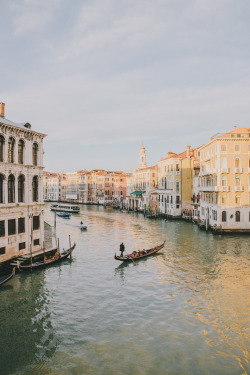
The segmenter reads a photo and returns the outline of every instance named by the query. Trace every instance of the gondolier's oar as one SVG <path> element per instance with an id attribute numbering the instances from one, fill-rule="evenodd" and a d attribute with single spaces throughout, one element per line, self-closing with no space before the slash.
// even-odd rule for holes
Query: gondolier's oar
<path id="1" fill-rule="evenodd" d="M 132 258 L 133 257 L 130 257 L 128 253 L 125 251 L 127 255 L 132 261 L 135 265 L 136 265 L 136 264 Z"/>

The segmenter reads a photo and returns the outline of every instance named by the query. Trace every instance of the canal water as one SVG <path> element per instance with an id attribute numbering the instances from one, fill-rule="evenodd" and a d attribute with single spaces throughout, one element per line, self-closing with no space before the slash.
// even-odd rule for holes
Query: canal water
<path id="1" fill-rule="evenodd" d="M 79 374 L 109 375 L 178 374 L 250 374 L 249 359 L 249 260 L 250 242 L 248 236 L 217 236 L 201 231 L 193 224 L 184 222 L 154 221 L 144 218 L 142 214 L 128 214 L 113 210 L 106 210 L 102 207 L 82 206 L 80 214 L 69 219 L 57 218 L 57 235 L 60 239 L 60 248 L 68 248 L 68 235 L 77 243 L 72 259 L 46 269 L 28 273 L 20 273 L 0 289 L 0 374 L 36 374 L 40 375 Z M 140 261 L 136 264 L 122 264 L 114 259 L 114 253 L 118 251 L 120 243 L 124 242 L 127 251 L 152 247 L 166 240 L 166 246 L 159 254 Z M 53 215 L 46 205 L 46 217 L 48 222 L 53 225 Z M 81 219 L 88 227 L 87 232 L 80 232 L 79 225 Z"/>

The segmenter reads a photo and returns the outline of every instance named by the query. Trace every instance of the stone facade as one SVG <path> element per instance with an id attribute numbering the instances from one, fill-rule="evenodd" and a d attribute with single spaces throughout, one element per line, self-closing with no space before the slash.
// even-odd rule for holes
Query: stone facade
<path id="1" fill-rule="evenodd" d="M 4 103 L 0 103 L 0 204 L 0 262 L 4 261 L 16 256 L 25 254 L 42 249 L 44 241 L 44 214 L 43 191 L 43 140 L 46 135 L 32 130 L 29 123 L 18 124 L 5 119 L 4 107 Z"/>

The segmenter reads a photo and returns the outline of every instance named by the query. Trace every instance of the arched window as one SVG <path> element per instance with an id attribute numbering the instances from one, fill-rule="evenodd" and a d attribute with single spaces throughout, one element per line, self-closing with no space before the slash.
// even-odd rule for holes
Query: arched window
<path id="1" fill-rule="evenodd" d="M 3 136 L 1 134 L 0 137 L 0 162 L 4 161 L 4 148 L 5 140 Z"/>
<path id="2" fill-rule="evenodd" d="M 235 184 L 236 186 L 240 186 L 240 176 L 236 176 L 235 179 Z"/>
<path id="3" fill-rule="evenodd" d="M 24 151 L 24 142 L 21 138 L 18 143 L 18 162 L 19 164 L 23 164 L 24 158 L 23 159 Z"/>
<path id="4" fill-rule="evenodd" d="M 9 175 L 8 180 L 8 203 L 14 203 L 15 201 L 15 179 L 13 175 L 11 175 L 13 174 Z"/>
<path id="5" fill-rule="evenodd" d="M 222 186 L 227 186 L 227 181 L 226 176 L 222 176 Z"/>
<path id="6" fill-rule="evenodd" d="M 8 141 L 8 162 L 10 163 L 14 163 L 14 151 L 15 141 L 13 137 L 10 137 Z"/>
<path id="7" fill-rule="evenodd" d="M 0 203 L 3 203 L 3 199 L 4 183 L 4 177 L 1 173 L 0 176 Z"/>
<path id="8" fill-rule="evenodd" d="M 18 178 L 18 202 L 24 202 L 24 175 L 20 175 Z"/>
<path id="9" fill-rule="evenodd" d="M 33 146 L 33 165 L 37 165 L 38 163 L 38 147 L 37 143 L 34 143 Z"/>
<path id="10" fill-rule="evenodd" d="M 241 159 L 237 158 L 235 160 L 235 168 L 240 168 L 240 160 Z"/>
<path id="11" fill-rule="evenodd" d="M 222 211 L 222 222 L 226 222 L 227 220 L 227 215 L 226 211 Z"/>
<path id="12" fill-rule="evenodd" d="M 36 202 L 38 201 L 38 176 L 34 176 L 32 182 L 32 191 L 33 201 Z"/>
<path id="13" fill-rule="evenodd" d="M 236 194 L 235 198 L 235 202 L 238 206 L 240 203 L 240 195 L 238 194 Z"/>
<path id="14" fill-rule="evenodd" d="M 240 222 L 240 211 L 236 211 L 235 217 L 235 221 L 238 222 Z"/>

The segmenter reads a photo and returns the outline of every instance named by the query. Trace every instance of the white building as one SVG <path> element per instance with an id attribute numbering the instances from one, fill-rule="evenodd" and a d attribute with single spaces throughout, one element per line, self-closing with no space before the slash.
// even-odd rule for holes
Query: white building
<path id="1" fill-rule="evenodd" d="M 15 123 L 5 119 L 5 104 L 0 102 L 0 263 L 13 257 L 34 251 L 41 250 L 44 242 L 44 214 L 43 191 L 43 140 L 46 135 L 32 130 L 30 123 Z"/>

